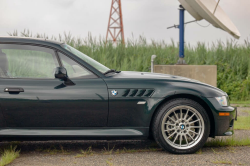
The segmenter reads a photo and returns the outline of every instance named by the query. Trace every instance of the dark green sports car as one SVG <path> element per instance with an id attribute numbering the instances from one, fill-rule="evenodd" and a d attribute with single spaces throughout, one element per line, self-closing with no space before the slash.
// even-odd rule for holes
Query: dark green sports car
<path id="1" fill-rule="evenodd" d="M 164 149 L 170 152 L 180 154 L 193 153 L 204 145 L 208 137 L 223 136 L 231 136 L 233 132 L 233 126 L 236 119 L 236 109 L 230 106 L 227 94 L 221 90 L 212 86 L 193 80 L 177 76 L 139 72 L 116 71 L 108 68 L 68 45 L 63 43 L 40 39 L 5 37 L 0 37 L 0 44 L 0 124 L 1 128 L 0 135 L 0 140 L 30 140 L 77 139 L 81 140 L 90 139 L 140 139 L 149 138 L 153 139 Z"/>

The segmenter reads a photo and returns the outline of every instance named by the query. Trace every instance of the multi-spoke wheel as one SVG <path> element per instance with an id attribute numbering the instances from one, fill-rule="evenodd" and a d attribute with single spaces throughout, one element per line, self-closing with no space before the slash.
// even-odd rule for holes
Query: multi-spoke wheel
<path id="1" fill-rule="evenodd" d="M 201 105 L 196 102 L 192 100 L 186 99 L 175 99 L 165 104 L 159 109 L 154 121 L 152 130 L 153 130 L 154 137 L 157 143 L 166 150 L 175 153 L 181 153 L 179 154 L 188 153 L 193 153 L 204 145 L 208 137 L 210 130 L 210 125 L 209 118 L 205 110 Z"/>
<path id="2" fill-rule="evenodd" d="M 196 145 L 200 140 L 201 139 L 204 132 L 204 121 L 200 113 L 195 109 L 189 106 L 177 106 L 168 111 L 164 117 L 162 123 L 161 128 L 162 134 L 165 140 L 174 147 L 178 149 L 186 149 Z"/>

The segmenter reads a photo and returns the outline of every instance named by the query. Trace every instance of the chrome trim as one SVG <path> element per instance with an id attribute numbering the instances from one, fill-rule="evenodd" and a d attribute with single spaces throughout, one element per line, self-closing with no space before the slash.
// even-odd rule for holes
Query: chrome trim
<path id="1" fill-rule="evenodd" d="M 146 101 L 140 101 L 136 104 L 141 105 L 146 104 Z"/>

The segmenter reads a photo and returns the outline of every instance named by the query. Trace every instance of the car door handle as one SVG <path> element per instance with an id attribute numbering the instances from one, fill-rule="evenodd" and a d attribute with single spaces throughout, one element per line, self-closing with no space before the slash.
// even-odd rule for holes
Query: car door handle
<path id="1" fill-rule="evenodd" d="M 22 88 L 16 88 L 12 87 L 14 88 L 6 88 L 5 87 L 4 92 L 10 92 L 8 93 L 14 92 L 15 94 L 15 92 L 19 93 L 20 92 L 24 92 L 24 89 Z"/>

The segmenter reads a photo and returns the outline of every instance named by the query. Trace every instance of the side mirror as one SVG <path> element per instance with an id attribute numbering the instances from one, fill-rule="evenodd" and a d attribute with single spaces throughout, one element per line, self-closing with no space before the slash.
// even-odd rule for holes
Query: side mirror
<path id="1" fill-rule="evenodd" d="M 68 79 L 67 70 L 63 67 L 57 67 L 55 70 L 55 78 L 57 78 L 63 81 L 67 81 Z"/>
<path id="2" fill-rule="evenodd" d="M 76 84 L 74 83 L 68 78 L 67 71 L 64 67 L 57 67 L 55 70 L 55 78 L 57 78 L 61 80 L 62 81 L 64 81 L 64 85 L 68 86 L 72 86 Z"/>

